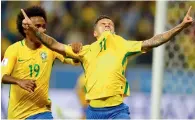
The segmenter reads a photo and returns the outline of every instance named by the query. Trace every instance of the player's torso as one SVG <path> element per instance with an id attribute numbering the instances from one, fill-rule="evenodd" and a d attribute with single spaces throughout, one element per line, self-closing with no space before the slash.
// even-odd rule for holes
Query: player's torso
<path id="1" fill-rule="evenodd" d="M 17 59 L 15 65 L 15 66 L 11 75 L 18 78 L 23 79 L 33 79 L 38 81 L 41 80 L 42 82 L 47 81 L 48 81 L 49 76 L 51 71 L 51 69 L 53 62 L 53 55 L 52 51 L 43 46 L 35 50 L 32 50 L 28 48 L 28 47 L 23 44 L 25 44 L 23 40 L 21 44 L 21 46 L 19 42 L 18 44 Z"/>
<path id="2" fill-rule="evenodd" d="M 91 46 L 90 51 L 86 54 L 84 59 L 84 63 L 86 63 L 91 67 L 86 67 L 92 69 L 93 69 L 93 74 L 94 73 L 98 72 L 98 74 L 101 73 L 102 75 L 105 74 L 112 72 L 116 72 L 117 71 L 123 67 L 122 62 L 125 56 L 126 52 L 124 50 L 120 49 L 121 43 L 120 41 L 114 43 L 112 47 L 111 45 L 104 43 L 109 41 L 103 41 L 98 44 Z M 98 45 L 99 48 L 100 46 L 100 50 L 96 56 L 93 55 L 97 53 L 97 51 L 96 50 Z M 94 72 L 95 69 L 96 72 Z"/>
<path id="3" fill-rule="evenodd" d="M 21 88 L 17 85 L 11 85 L 10 92 L 10 96 L 9 107 L 8 112 L 9 110 L 9 116 L 13 118 L 20 118 L 31 114 L 37 112 L 41 112 L 46 111 L 48 110 L 47 105 L 50 105 L 50 102 L 48 100 L 48 94 L 49 82 L 53 60 L 54 60 L 52 51 L 47 48 L 43 46 L 35 50 L 31 50 L 26 46 L 25 45 L 24 41 L 16 43 L 18 50 L 12 52 L 17 52 L 17 59 L 13 70 L 11 74 L 11 76 L 15 77 L 22 80 L 28 79 L 35 80 L 36 86 L 35 90 L 33 93 L 29 93 L 29 92 Z"/>
<path id="4" fill-rule="evenodd" d="M 120 40 L 119 42 L 115 41 L 116 42 L 112 45 L 107 44 L 103 42 L 104 43 L 99 43 L 95 45 L 91 46 L 90 50 L 89 51 L 85 56 L 83 64 L 85 69 L 86 77 L 87 80 L 86 81 L 87 88 L 91 88 L 94 84 L 95 82 L 97 86 L 98 85 L 97 81 L 101 81 L 98 83 L 102 83 L 102 81 L 108 81 L 109 83 L 108 79 L 113 82 L 116 82 L 120 80 L 122 81 L 126 79 L 125 78 L 123 74 L 122 74 L 125 69 L 126 66 L 123 66 L 122 62 L 123 62 L 125 55 L 125 50 L 124 52 L 121 48 L 120 50 L 121 44 Z M 100 52 L 95 56 L 93 55 L 97 53 L 97 47 L 100 47 Z M 107 84 L 106 82 L 105 84 Z"/>

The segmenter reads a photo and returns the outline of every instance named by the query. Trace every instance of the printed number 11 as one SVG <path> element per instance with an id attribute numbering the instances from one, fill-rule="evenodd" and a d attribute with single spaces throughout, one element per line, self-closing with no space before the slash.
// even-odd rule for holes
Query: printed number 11
<path id="1" fill-rule="evenodd" d="M 101 51 L 100 51 L 101 53 L 102 49 L 106 50 L 106 39 L 104 38 L 100 43 Z"/>

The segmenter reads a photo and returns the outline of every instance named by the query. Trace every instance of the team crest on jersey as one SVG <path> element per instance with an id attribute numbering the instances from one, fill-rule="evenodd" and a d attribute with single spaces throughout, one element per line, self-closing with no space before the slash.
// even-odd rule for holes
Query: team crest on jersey
<path id="1" fill-rule="evenodd" d="M 47 58 L 47 54 L 45 52 L 41 52 L 41 54 L 40 55 L 42 60 L 45 61 Z"/>

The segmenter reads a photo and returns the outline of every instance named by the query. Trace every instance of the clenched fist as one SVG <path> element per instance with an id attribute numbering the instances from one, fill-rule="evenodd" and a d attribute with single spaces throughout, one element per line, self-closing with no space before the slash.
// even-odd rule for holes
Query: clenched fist
<path id="1" fill-rule="evenodd" d="M 71 44 L 71 45 L 73 52 L 77 54 L 78 53 L 82 50 L 82 43 L 78 42 L 75 42 Z"/>

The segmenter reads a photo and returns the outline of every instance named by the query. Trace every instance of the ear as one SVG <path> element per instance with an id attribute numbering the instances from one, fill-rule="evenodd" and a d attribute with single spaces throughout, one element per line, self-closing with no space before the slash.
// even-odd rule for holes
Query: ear
<path id="1" fill-rule="evenodd" d="M 94 34 L 93 32 L 94 37 L 97 37 L 98 35 L 96 31 L 94 29 Z"/>

